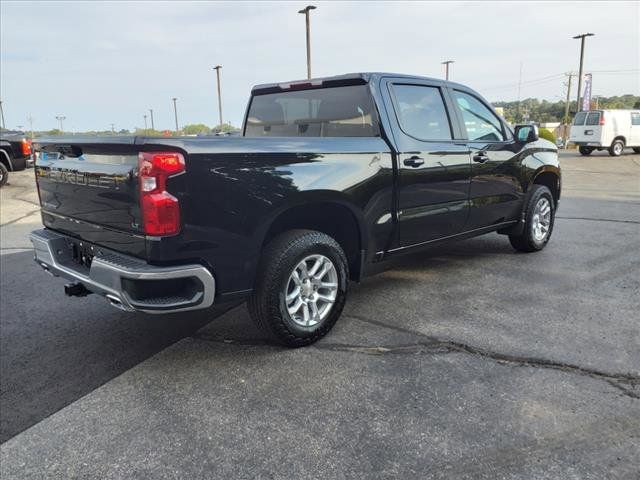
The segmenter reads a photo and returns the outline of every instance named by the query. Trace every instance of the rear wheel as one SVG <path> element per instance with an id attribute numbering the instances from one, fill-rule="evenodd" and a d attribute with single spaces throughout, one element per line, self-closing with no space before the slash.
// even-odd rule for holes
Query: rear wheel
<path id="1" fill-rule="evenodd" d="M 590 147 L 580 146 L 579 149 L 579 153 L 584 156 L 588 156 L 589 155 L 593 152 L 594 148 Z"/>
<path id="2" fill-rule="evenodd" d="M 309 230 L 294 230 L 284 233 L 273 239 L 264 250 L 259 268 L 255 289 L 248 302 L 248 307 L 251 317 L 260 329 L 273 339 L 286 346 L 297 347 L 308 345 L 318 340 L 329 332 L 339 317 L 346 301 L 348 277 L 348 265 L 346 257 L 341 247 L 334 239 L 323 233 Z"/>
<path id="3" fill-rule="evenodd" d="M 609 154 L 612 156 L 619 156 L 623 153 L 624 147 L 624 143 L 622 140 L 618 139 L 613 141 L 609 149 Z"/>
<path id="4" fill-rule="evenodd" d="M 6 184 L 8 180 L 8 170 L 4 164 L 0 162 L 0 187 Z"/>
<path id="5" fill-rule="evenodd" d="M 554 223 L 555 211 L 555 206 L 553 197 L 550 191 L 546 186 L 540 185 L 533 185 L 531 194 L 525 212 L 525 225 L 522 234 L 509 236 L 510 243 L 516 250 L 524 252 L 532 252 L 542 250 L 548 242 L 552 233 Z"/>

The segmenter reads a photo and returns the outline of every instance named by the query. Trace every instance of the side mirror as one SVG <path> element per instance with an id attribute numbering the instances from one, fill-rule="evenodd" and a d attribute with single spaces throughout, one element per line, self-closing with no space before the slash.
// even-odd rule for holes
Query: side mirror
<path id="1" fill-rule="evenodd" d="M 539 135 L 537 126 L 528 124 L 523 125 L 516 125 L 514 133 L 516 138 L 519 142 L 524 143 L 534 142 L 539 139 Z"/>

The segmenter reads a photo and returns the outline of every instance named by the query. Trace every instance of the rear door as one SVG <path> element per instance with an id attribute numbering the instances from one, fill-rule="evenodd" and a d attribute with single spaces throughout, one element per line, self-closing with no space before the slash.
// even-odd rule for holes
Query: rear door
<path id="1" fill-rule="evenodd" d="M 443 92 L 442 83 L 410 79 L 385 79 L 382 86 L 388 93 L 391 105 L 389 119 L 392 123 L 398 150 L 398 185 L 397 192 L 399 231 L 399 243 L 402 248 L 457 234 L 462 231 L 468 214 L 468 200 L 470 176 L 469 148 L 457 139 L 460 134 L 458 125 L 453 120 L 450 112 L 451 106 Z"/>
<path id="2" fill-rule="evenodd" d="M 599 146 L 608 144 L 603 138 L 603 127 L 601 123 L 603 112 L 599 111 L 591 111 L 587 112 L 581 112 L 577 113 L 571 128 L 570 137 L 570 141 L 586 145 Z"/>
<path id="3" fill-rule="evenodd" d="M 469 217 L 464 229 L 468 231 L 499 224 L 517 219 L 522 205 L 523 193 L 520 179 L 522 172 L 520 146 L 514 140 L 511 133 L 489 105 L 473 92 L 451 89 L 450 94 L 470 149 L 471 165 L 471 179 L 469 199 Z"/>

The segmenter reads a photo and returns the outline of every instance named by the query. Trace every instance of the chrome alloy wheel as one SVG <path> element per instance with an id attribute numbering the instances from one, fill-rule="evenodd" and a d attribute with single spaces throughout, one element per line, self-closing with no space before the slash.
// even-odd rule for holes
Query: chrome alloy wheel
<path id="1" fill-rule="evenodd" d="M 622 143 L 618 141 L 613 145 L 613 149 L 616 156 L 617 156 L 621 155 L 624 148 L 624 147 Z"/>
<path id="2" fill-rule="evenodd" d="M 338 275 L 335 267 L 330 259 L 320 254 L 307 256 L 293 269 L 286 286 L 285 295 L 288 312 L 292 320 L 297 324 L 304 327 L 314 326 L 326 318 L 333 306 L 337 297 L 338 281 Z"/>
<path id="3" fill-rule="evenodd" d="M 543 197 L 539 199 L 534 209 L 532 221 L 532 232 L 534 237 L 537 242 L 543 242 L 549 233 L 551 224 L 551 206 L 549 200 Z"/>

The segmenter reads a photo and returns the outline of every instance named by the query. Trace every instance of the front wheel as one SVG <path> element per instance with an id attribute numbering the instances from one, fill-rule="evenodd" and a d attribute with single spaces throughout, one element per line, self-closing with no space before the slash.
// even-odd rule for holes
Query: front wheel
<path id="1" fill-rule="evenodd" d="M 510 243 L 516 250 L 524 252 L 532 252 L 542 250 L 548 242 L 552 233 L 555 216 L 555 206 L 553 197 L 550 191 L 546 186 L 540 185 L 533 185 L 525 211 L 525 226 L 522 234 L 509 236 Z"/>
<path id="2" fill-rule="evenodd" d="M 284 233 L 272 240 L 264 250 L 257 275 L 255 288 L 248 302 L 248 309 L 252 318 L 259 328 L 271 338 L 284 345 L 291 347 L 299 347 L 308 345 L 318 340 L 329 332 L 339 317 L 346 301 L 348 278 L 348 265 L 346 257 L 340 245 L 331 237 L 321 232 L 309 230 L 293 230 Z"/>
<path id="3" fill-rule="evenodd" d="M 623 153 L 624 147 L 624 142 L 621 140 L 614 140 L 611 145 L 609 149 L 609 152 L 610 156 L 615 156 L 615 157 L 619 156 Z"/>
<path id="4" fill-rule="evenodd" d="M 590 155 L 593 151 L 594 149 L 590 147 L 580 146 L 578 150 L 581 155 L 586 156 Z"/>
<path id="5" fill-rule="evenodd" d="M 8 170 L 4 164 L 0 163 L 0 187 L 4 186 L 7 183 L 8 179 L 8 174 L 9 174 Z"/>

